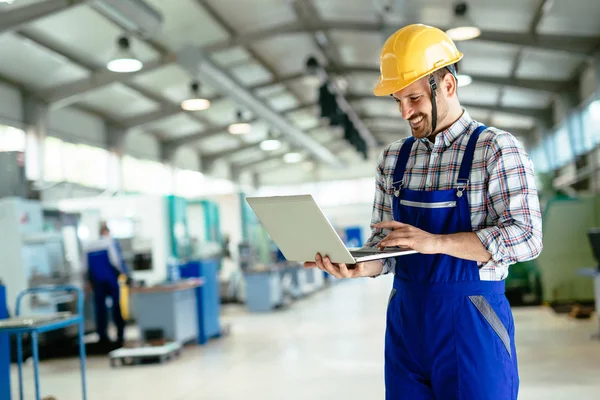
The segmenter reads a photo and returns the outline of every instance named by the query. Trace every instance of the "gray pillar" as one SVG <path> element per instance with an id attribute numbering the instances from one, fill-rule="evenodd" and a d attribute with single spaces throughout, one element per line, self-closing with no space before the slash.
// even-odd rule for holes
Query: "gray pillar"
<path id="1" fill-rule="evenodd" d="M 109 177 L 109 188 L 117 192 L 123 191 L 123 183 L 122 158 L 125 152 L 125 139 L 129 131 L 125 128 L 106 121 L 105 125 L 107 149 L 115 156 L 116 164 L 110 161 L 107 173 Z"/>
<path id="2" fill-rule="evenodd" d="M 44 165 L 45 161 L 44 150 L 44 142 L 49 130 L 49 109 L 48 104 L 42 102 L 28 93 L 23 93 L 23 113 L 26 133 L 35 137 L 39 144 L 37 158 L 38 165 L 34 174 L 37 178 L 38 182 L 44 182 Z M 26 151 L 32 151 L 29 147 Z"/>
<path id="3" fill-rule="evenodd" d="M 229 176 L 232 182 L 237 183 L 235 184 L 240 184 L 241 178 L 242 169 L 233 165 L 229 164 Z"/>

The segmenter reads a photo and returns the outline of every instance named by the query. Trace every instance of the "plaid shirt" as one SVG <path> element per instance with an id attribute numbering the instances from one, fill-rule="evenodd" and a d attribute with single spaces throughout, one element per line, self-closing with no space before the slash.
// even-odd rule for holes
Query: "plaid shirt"
<path id="1" fill-rule="evenodd" d="M 471 213 L 472 228 L 493 258 L 480 268 L 480 280 L 502 280 L 507 277 L 509 265 L 536 258 L 542 250 L 542 221 L 532 162 L 521 145 L 510 133 L 494 128 L 488 128 L 481 133 L 476 146 L 469 183 L 467 190 Z M 434 145 L 427 139 L 416 140 L 411 151 L 405 174 L 405 187 L 414 190 L 444 190 L 454 188 L 469 136 L 479 124 L 465 110 L 462 117 L 449 128 L 436 136 Z M 377 170 L 375 195 L 371 225 L 383 221 L 393 220 L 392 206 L 393 192 L 392 184 L 394 171 L 404 138 L 391 144 L 381 154 Z M 391 231 L 378 229 L 372 228 L 372 236 L 364 246 L 373 247 Z M 393 273 L 395 269 L 395 259 L 387 259 L 384 263 L 383 273 Z"/>

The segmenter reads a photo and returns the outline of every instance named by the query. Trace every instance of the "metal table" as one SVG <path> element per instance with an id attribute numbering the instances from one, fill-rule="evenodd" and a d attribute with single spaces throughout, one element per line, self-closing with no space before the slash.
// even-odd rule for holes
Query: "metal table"
<path id="1" fill-rule="evenodd" d="M 15 317 L 7 319 L 0 320 L 0 332 L 17 335 L 17 354 L 20 400 L 24 399 L 23 389 L 22 368 L 23 357 L 22 340 L 23 334 L 31 334 L 33 360 L 36 400 L 40 400 L 39 371 L 38 334 L 63 328 L 72 325 L 78 325 L 79 350 L 82 390 L 82 399 L 86 400 L 85 354 L 83 304 L 84 298 L 82 289 L 72 286 L 51 286 L 27 289 L 18 293 L 16 303 L 16 310 Z M 51 293 L 54 292 L 77 293 L 77 314 L 63 313 L 28 316 L 20 316 L 21 301 L 24 296 L 30 294 Z"/>

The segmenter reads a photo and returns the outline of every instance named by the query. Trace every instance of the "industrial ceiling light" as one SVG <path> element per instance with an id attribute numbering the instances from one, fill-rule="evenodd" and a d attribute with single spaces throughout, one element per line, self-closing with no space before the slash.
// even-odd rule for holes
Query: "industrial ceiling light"
<path id="1" fill-rule="evenodd" d="M 242 122 L 242 113 L 241 111 L 237 111 L 237 122 L 230 125 L 229 124 L 228 131 L 229 133 L 235 135 L 239 135 L 246 134 L 250 133 L 251 129 L 251 125 L 248 123 Z"/>
<path id="2" fill-rule="evenodd" d="M 193 82 L 190 87 L 191 94 L 190 98 L 182 101 L 181 104 L 182 109 L 186 111 L 200 111 L 205 110 L 209 108 L 211 104 L 209 100 L 201 97 L 199 93 L 200 91 L 200 87 L 198 82 Z"/>
<path id="3" fill-rule="evenodd" d="M 260 143 L 260 146 L 261 150 L 266 151 L 275 151 L 281 148 L 281 141 L 275 138 L 272 134 L 268 134 L 267 138 Z"/>
<path id="4" fill-rule="evenodd" d="M 308 85 L 312 87 L 317 87 L 321 85 L 324 80 L 324 70 L 315 56 L 310 56 L 306 62 L 306 74 L 303 80 Z"/>
<path id="5" fill-rule="evenodd" d="M 462 87 L 470 85 L 472 82 L 472 77 L 468 75 L 464 74 L 458 74 L 457 77 L 457 83 L 458 87 Z"/>
<path id="6" fill-rule="evenodd" d="M 281 143 L 279 140 L 275 139 L 266 139 L 261 142 L 260 146 L 261 150 L 266 151 L 275 151 L 281 148 Z"/>
<path id="7" fill-rule="evenodd" d="M 302 155 L 299 153 L 295 152 L 292 152 L 285 154 L 283 158 L 285 162 L 290 164 L 293 163 L 297 163 L 301 161 L 302 159 Z"/>
<path id="8" fill-rule="evenodd" d="M 130 44 L 129 39 L 125 36 L 120 36 L 117 42 L 118 46 L 117 54 L 112 60 L 107 63 L 107 67 L 111 72 L 125 73 L 136 72 L 142 69 L 143 63 L 134 56 L 130 49 Z"/>
<path id="9" fill-rule="evenodd" d="M 455 16 L 451 28 L 446 31 L 446 32 L 451 39 L 455 41 L 461 41 L 470 40 L 479 37 L 481 33 L 480 29 L 473 23 L 467 15 L 468 7 L 467 2 L 456 3 L 454 12 Z"/>

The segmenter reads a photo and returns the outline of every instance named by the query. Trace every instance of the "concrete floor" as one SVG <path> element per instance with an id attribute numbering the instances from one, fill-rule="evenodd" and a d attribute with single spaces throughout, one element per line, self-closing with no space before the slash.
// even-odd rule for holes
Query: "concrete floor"
<path id="1" fill-rule="evenodd" d="M 267 400 L 346 399 L 383 399 L 383 348 L 384 314 L 391 281 L 389 277 L 372 280 L 347 281 L 297 302 L 288 309 L 261 315 L 247 314 L 242 306 L 225 307 L 223 320 L 232 325 L 232 334 L 225 339 L 213 341 L 207 346 L 186 348 L 180 359 L 164 365 L 151 365 L 111 369 L 105 357 L 88 358 L 88 400 L 158 399 L 165 400 L 186 400 L 197 399 L 226 400 L 243 398 Z M 520 399 L 530 400 L 594 400 L 600 398 L 600 341 L 591 341 L 589 336 L 597 330 L 596 320 L 576 321 L 563 315 L 558 316 L 545 307 L 514 310 L 516 325 L 521 377 Z M 44 361 L 41 367 L 41 386 L 44 395 L 54 395 L 59 400 L 80 400 L 80 379 L 77 359 Z M 27 368 L 25 399 L 33 399 L 32 368 Z M 13 368 L 13 398 L 17 399 L 16 368 Z"/>

